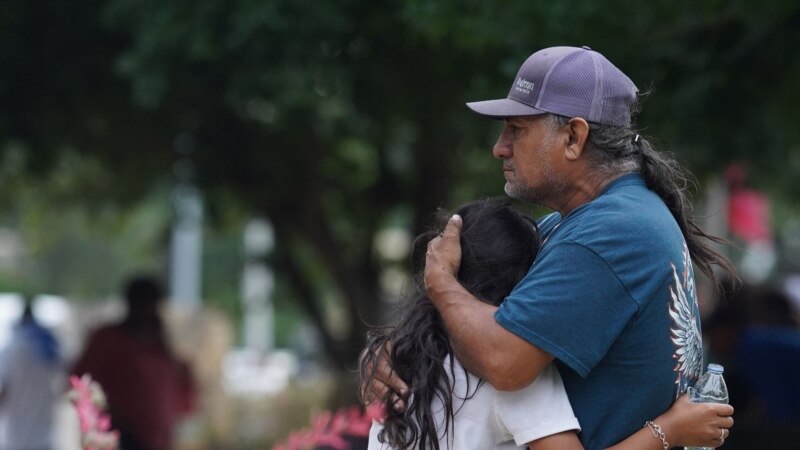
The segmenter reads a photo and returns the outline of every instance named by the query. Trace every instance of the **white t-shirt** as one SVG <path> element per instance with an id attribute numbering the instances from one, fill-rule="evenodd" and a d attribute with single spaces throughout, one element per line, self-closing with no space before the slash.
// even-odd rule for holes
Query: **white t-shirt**
<path id="1" fill-rule="evenodd" d="M 454 417 L 448 436 L 439 435 L 440 448 L 455 450 L 517 449 L 531 441 L 567 430 L 581 430 L 578 421 L 574 414 L 563 386 L 563 382 L 556 368 L 551 364 L 528 386 L 515 392 L 500 392 L 485 382 L 475 391 L 479 378 L 465 372 L 456 358 L 453 371 L 455 376 L 453 402 Z M 369 450 L 392 450 L 389 446 L 378 441 L 378 435 L 383 428 L 381 424 L 373 422 L 369 439 Z M 431 409 L 435 413 L 438 430 L 443 430 L 445 421 L 443 404 L 438 399 Z M 449 369 L 449 357 L 444 363 Z M 469 380 L 469 392 L 467 392 L 467 380 Z M 473 397 L 464 399 L 474 392 Z"/>

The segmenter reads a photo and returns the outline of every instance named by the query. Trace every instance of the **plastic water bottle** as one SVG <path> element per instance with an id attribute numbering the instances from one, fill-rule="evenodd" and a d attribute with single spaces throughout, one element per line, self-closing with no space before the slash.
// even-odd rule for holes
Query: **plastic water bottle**
<path id="1" fill-rule="evenodd" d="M 694 388 L 689 390 L 690 401 L 698 403 L 722 403 L 727 404 L 729 401 L 728 391 L 723 377 L 724 367 L 718 364 L 709 364 L 706 373 L 699 379 Z M 713 450 L 713 448 L 707 447 L 685 447 L 685 450 Z"/>

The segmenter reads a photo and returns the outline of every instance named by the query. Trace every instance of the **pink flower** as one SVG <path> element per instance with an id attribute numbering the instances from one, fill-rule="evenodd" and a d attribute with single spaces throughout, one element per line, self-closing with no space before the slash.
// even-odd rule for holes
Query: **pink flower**
<path id="1" fill-rule="evenodd" d="M 382 405 L 376 403 L 369 406 L 363 414 L 359 407 L 355 406 L 340 409 L 334 413 L 324 411 L 312 418 L 310 426 L 305 429 L 291 433 L 285 442 L 276 444 L 272 450 L 309 450 L 324 445 L 339 450 L 349 450 L 349 445 L 344 436 L 363 437 L 368 436 L 373 419 L 383 418 L 385 410 Z"/>
<path id="2" fill-rule="evenodd" d="M 81 378 L 74 376 L 70 377 L 71 390 L 68 395 L 77 412 L 81 434 L 81 440 L 84 450 L 116 450 L 118 446 L 119 433 L 111 430 L 111 420 L 109 415 L 104 412 L 106 405 L 106 398 L 99 384 L 93 381 L 89 375 L 85 374 Z"/>
<path id="3" fill-rule="evenodd" d="M 377 401 L 369 404 L 366 409 L 366 414 L 371 420 L 382 421 L 386 416 L 386 405 L 382 402 Z"/>

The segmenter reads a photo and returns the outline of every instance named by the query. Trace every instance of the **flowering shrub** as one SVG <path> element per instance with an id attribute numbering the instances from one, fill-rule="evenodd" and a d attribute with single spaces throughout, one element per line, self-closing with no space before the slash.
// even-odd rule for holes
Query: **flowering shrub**
<path id="1" fill-rule="evenodd" d="M 117 450 L 119 437 L 118 432 L 111 430 L 111 418 L 105 411 L 107 405 L 105 396 L 99 384 L 91 379 L 88 373 L 79 378 L 75 376 L 70 377 L 71 390 L 68 395 L 76 410 L 78 416 L 81 435 L 81 443 L 84 450 Z"/>
<path id="2" fill-rule="evenodd" d="M 333 413 L 325 411 L 313 417 L 308 428 L 291 433 L 285 442 L 274 445 L 273 450 L 312 450 L 322 447 L 335 450 L 351 450 L 350 440 L 368 438 L 373 420 L 382 420 L 385 416 L 385 406 L 379 402 L 374 402 L 362 412 L 358 406 L 343 408 Z M 105 411 L 107 404 L 105 396 L 99 384 L 86 374 L 79 378 L 75 376 L 70 377 L 71 390 L 68 395 L 78 414 L 83 450 L 118 450 L 119 433 L 111 428 L 111 418 Z"/>
<path id="3" fill-rule="evenodd" d="M 385 417 L 385 410 L 383 404 L 379 402 L 374 402 L 362 413 L 358 406 L 353 406 L 341 409 L 334 413 L 326 411 L 312 418 L 311 424 L 309 428 L 291 433 L 285 442 L 276 444 L 272 450 L 312 450 L 318 447 L 325 447 L 337 450 L 350 450 L 350 445 L 347 438 L 368 438 L 373 419 L 379 420 Z"/>

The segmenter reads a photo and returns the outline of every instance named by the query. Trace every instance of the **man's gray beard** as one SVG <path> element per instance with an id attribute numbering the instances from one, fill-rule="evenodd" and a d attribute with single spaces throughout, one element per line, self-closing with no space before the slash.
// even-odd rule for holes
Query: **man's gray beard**
<path id="1" fill-rule="evenodd" d="M 562 174 L 557 174 L 547 157 L 546 152 L 556 137 L 554 125 L 553 129 L 548 130 L 535 154 L 537 155 L 536 162 L 542 170 L 543 175 L 536 187 L 521 184 L 521 183 L 512 184 L 507 182 L 505 189 L 506 194 L 510 197 L 527 203 L 551 207 L 555 204 L 555 202 L 566 190 L 567 183 Z"/>
<path id="2" fill-rule="evenodd" d="M 527 203 L 545 206 L 549 207 L 553 199 L 557 197 L 557 193 L 562 191 L 565 184 L 563 179 L 559 178 L 554 172 L 548 171 L 545 176 L 545 180 L 538 187 L 534 187 L 517 183 L 513 184 L 507 183 L 505 187 L 505 193 L 510 197 Z"/>
<path id="3" fill-rule="evenodd" d="M 536 162 L 542 170 L 542 176 L 538 181 L 537 186 L 526 185 L 519 182 L 506 184 L 505 189 L 506 194 L 511 197 L 532 204 L 547 206 L 552 205 L 554 200 L 558 199 L 563 193 L 567 184 L 563 177 L 563 174 L 556 173 L 549 161 L 544 154 L 544 148 L 550 145 L 550 140 L 553 137 L 549 134 L 536 154 L 540 156 Z"/>

